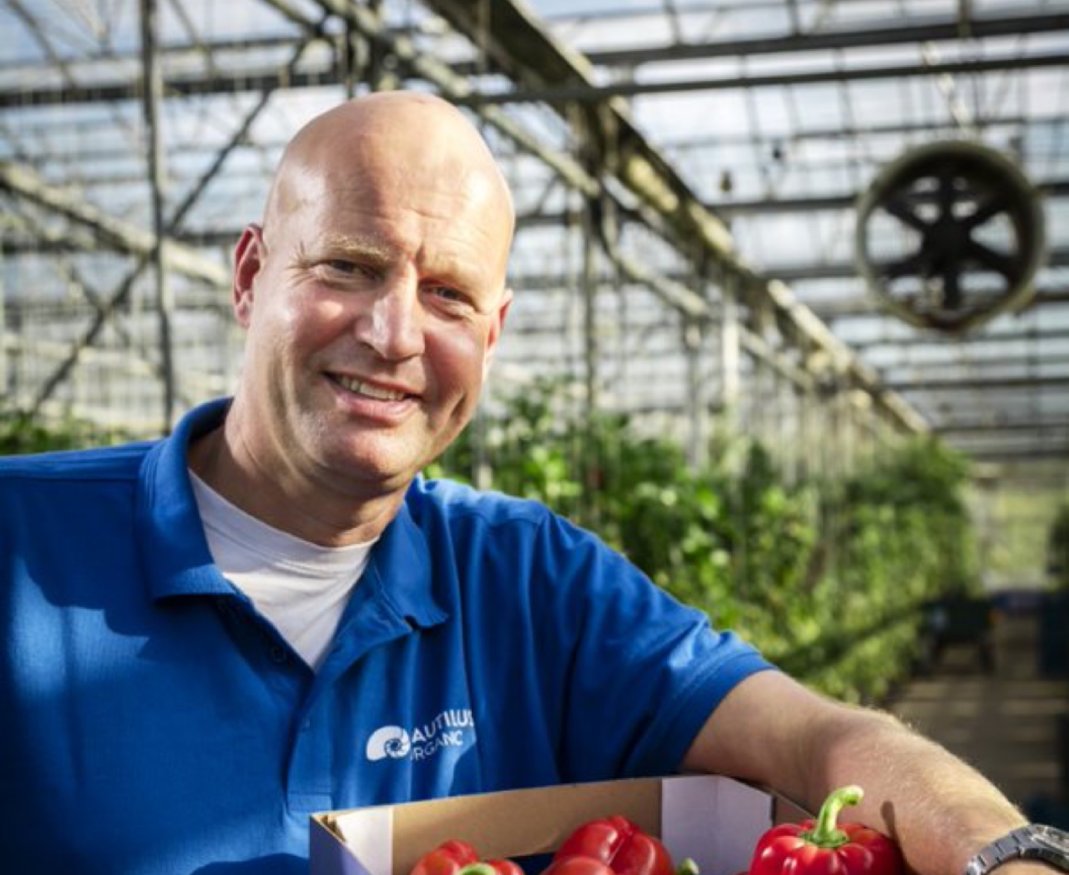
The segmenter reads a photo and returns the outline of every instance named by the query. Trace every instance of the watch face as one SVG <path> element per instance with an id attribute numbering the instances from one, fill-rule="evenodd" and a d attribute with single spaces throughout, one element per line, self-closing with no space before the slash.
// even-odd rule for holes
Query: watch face
<path id="1" fill-rule="evenodd" d="M 1031 828 L 1031 837 L 1037 844 L 1060 852 L 1069 855 L 1069 834 L 1045 825 L 1036 825 Z"/>

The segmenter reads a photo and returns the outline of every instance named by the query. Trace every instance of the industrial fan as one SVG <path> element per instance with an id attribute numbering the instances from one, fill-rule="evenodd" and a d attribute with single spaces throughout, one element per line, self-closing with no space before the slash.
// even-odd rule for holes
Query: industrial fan
<path id="1" fill-rule="evenodd" d="M 1033 296 L 1032 281 L 1045 253 L 1043 213 L 1038 193 L 1012 160 L 991 147 L 968 141 L 934 142 L 909 150 L 883 168 L 857 202 L 856 259 L 859 272 L 887 309 L 911 324 L 948 333 L 962 333 L 975 328 L 1001 312 L 1025 308 Z"/>

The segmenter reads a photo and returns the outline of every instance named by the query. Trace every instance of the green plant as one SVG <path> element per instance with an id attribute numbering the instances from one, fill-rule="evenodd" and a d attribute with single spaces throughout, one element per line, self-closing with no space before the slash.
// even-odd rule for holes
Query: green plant
<path id="1" fill-rule="evenodd" d="M 120 434 L 85 421 L 70 417 L 58 422 L 46 423 L 17 412 L 0 410 L 0 455 L 13 455 L 71 449 L 113 443 L 123 438 Z"/>

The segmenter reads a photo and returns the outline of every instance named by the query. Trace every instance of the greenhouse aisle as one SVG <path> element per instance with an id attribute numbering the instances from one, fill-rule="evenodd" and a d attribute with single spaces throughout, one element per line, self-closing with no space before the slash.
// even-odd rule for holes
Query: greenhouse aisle
<path id="1" fill-rule="evenodd" d="M 911 725 L 970 762 L 995 783 L 1033 819 L 1068 827 L 1067 795 L 1066 732 L 1069 721 L 1069 678 L 1040 671 L 1039 620 L 1037 612 L 996 615 L 994 626 L 994 670 L 985 673 L 977 646 L 956 644 L 945 651 L 930 673 L 907 684 L 890 702 L 889 709 Z"/>

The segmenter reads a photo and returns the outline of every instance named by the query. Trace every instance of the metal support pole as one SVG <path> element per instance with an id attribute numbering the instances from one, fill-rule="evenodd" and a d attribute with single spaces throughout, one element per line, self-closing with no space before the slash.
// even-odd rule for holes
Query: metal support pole
<path id="1" fill-rule="evenodd" d="M 819 398 L 820 408 L 819 428 L 822 433 L 816 435 L 819 448 L 822 476 L 829 481 L 836 481 L 840 472 L 838 464 L 840 455 L 838 438 L 839 428 L 837 410 L 839 393 L 840 391 L 837 375 L 828 385 L 822 387 Z"/>
<path id="2" fill-rule="evenodd" d="M 583 369 L 585 402 L 583 440 L 584 450 L 581 454 L 585 504 L 592 521 L 596 524 L 600 517 L 601 500 L 598 469 L 601 463 L 598 453 L 594 424 L 600 403 L 599 378 L 599 363 L 600 355 L 597 320 L 598 274 L 598 207 L 593 199 L 585 196 L 582 215 L 582 275 Z"/>
<path id="3" fill-rule="evenodd" d="M 341 38 L 342 46 L 344 85 L 347 99 L 351 99 L 355 96 L 357 81 L 361 71 L 365 66 L 366 54 L 370 51 L 364 41 L 362 36 L 352 23 L 347 21 Z"/>
<path id="4" fill-rule="evenodd" d="M 595 205 L 591 199 L 585 199 L 583 214 L 582 231 L 583 238 L 582 273 L 584 349 L 584 379 L 585 397 L 588 415 L 593 414 L 599 407 L 599 348 L 597 330 L 598 256 Z"/>
<path id="5" fill-rule="evenodd" d="M 784 476 L 789 483 L 795 482 L 796 473 L 795 456 L 797 446 L 795 424 L 794 389 L 779 371 L 773 373 L 773 384 L 775 396 L 775 413 L 776 419 L 775 438 L 777 446 L 777 461 Z"/>
<path id="6" fill-rule="evenodd" d="M 727 274 L 723 279 L 721 293 L 722 299 L 721 322 L 720 359 L 723 427 L 728 438 L 732 439 L 738 436 L 738 405 L 740 393 L 740 328 L 739 323 L 737 277 Z"/>
<path id="7" fill-rule="evenodd" d="M 147 158 L 154 239 L 152 251 L 152 262 L 155 276 L 163 400 L 163 431 L 170 433 L 174 417 L 175 393 L 171 328 L 174 308 L 173 294 L 168 279 L 164 255 L 166 225 L 164 217 L 164 171 L 160 132 L 159 108 L 162 95 L 162 76 L 157 49 L 157 10 L 155 0 L 141 0 L 142 69 L 144 82 L 143 97 L 143 110 L 146 132 Z"/>
<path id="8" fill-rule="evenodd" d="M 818 401 L 818 389 L 814 385 L 808 388 L 799 388 L 800 426 L 799 442 L 800 468 L 799 473 L 802 480 L 818 479 L 823 475 L 816 439 L 814 433 L 814 423 Z"/>
<path id="9" fill-rule="evenodd" d="M 689 404 L 688 462 L 696 471 L 706 463 L 709 438 L 708 433 L 708 415 L 709 403 L 707 388 L 707 381 L 702 378 L 702 352 L 704 337 L 701 324 L 691 319 L 683 323 L 682 329 L 685 354 Z"/>
<path id="10" fill-rule="evenodd" d="M 369 38 L 367 42 L 367 59 L 363 77 L 372 91 L 390 91 L 400 87 L 401 81 L 397 59 L 385 43 Z M 379 31 L 385 29 L 383 10 L 383 0 L 369 0 L 366 4 L 368 12 Z M 352 18 L 346 18 L 347 25 L 356 33 L 364 33 Z"/>

